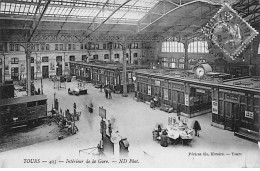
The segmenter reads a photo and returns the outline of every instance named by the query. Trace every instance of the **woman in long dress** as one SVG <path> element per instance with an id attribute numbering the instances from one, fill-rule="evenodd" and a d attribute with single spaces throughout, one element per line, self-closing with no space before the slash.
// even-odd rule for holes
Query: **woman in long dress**
<path id="1" fill-rule="evenodd" d="M 193 126 L 193 128 L 195 131 L 195 136 L 198 136 L 199 138 L 199 132 L 201 129 L 201 127 L 198 121 L 196 119 Z"/>

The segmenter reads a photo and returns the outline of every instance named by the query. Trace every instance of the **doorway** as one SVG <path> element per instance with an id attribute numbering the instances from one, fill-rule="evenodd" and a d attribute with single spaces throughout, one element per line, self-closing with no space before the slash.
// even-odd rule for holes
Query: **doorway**
<path id="1" fill-rule="evenodd" d="M 11 70 L 11 79 L 16 80 L 18 80 L 19 74 L 19 68 L 17 67 L 12 67 Z"/>
<path id="2" fill-rule="evenodd" d="M 42 66 L 42 77 L 45 78 L 49 78 L 49 66 Z"/>
<path id="3" fill-rule="evenodd" d="M 240 110 L 239 112 L 239 105 L 237 103 L 225 102 L 225 121 L 224 128 L 227 130 L 233 131 L 234 129 L 234 125 L 235 127 L 234 123 L 235 115 L 239 114 Z"/>

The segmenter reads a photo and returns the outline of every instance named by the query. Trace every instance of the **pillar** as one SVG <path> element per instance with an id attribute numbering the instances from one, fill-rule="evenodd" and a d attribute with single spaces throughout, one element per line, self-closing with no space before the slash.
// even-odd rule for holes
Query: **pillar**
<path id="1" fill-rule="evenodd" d="M 2 69 L 1 67 L 2 71 L 2 76 L 1 74 L 2 79 L 2 83 L 5 83 L 5 55 L 3 55 L 1 59 L 2 59 Z"/>
<path id="2" fill-rule="evenodd" d="M 125 97 L 129 96 L 127 94 L 127 89 L 126 74 L 126 64 L 127 66 L 126 61 L 126 42 L 124 37 L 124 40 L 122 44 L 123 58 L 123 71 L 122 76 L 123 88 L 123 92 L 122 96 Z"/>
<path id="3" fill-rule="evenodd" d="M 26 56 L 26 70 L 27 70 L 26 74 L 27 90 L 27 96 L 31 96 L 31 53 L 30 44 L 26 44 L 25 50 Z"/>
<path id="4" fill-rule="evenodd" d="M 184 58 L 184 69 L 188 69 L 188 43 L 189 42 L 185 41 L 184 46 L 185 53 Z"/>

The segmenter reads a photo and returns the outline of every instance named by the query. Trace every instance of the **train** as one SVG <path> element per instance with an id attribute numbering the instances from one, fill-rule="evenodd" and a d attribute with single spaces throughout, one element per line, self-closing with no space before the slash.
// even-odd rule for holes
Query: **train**
<path id="1" fill-rule="evenodd" d="M 3 99 L 0 100 L 0 135 L 4 132 L 5 132 L 13 128 L 15 128 L 23 126 L 32 126 L 36 125 L 40 118 L 41 119 L 47 117 L 47 96 L 45 95 L 36 95 L 32 96 L 28 96 L 15 98 Z"/>

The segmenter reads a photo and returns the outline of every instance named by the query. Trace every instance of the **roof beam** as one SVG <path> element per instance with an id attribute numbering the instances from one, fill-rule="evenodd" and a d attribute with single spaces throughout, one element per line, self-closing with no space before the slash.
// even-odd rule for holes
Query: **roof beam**
<path id="1" fill-rule="evenodd" d="M 35 26 L 36 20 L 36 16 L 39 9 L 40 8 L 41 0 L 39 0 L 37 7 L 35 11 L 33 19 L 32 28 L 36 27 Z"/>
<path id="2" fill-rule="evenodd" d="M 49 5 L 51 0 L 48 0 L 41 15 L 36 26 L 34 28 L 28 39 L 28 42 L 30 42 L 34 34 L 37 29 L 37 27 L 38 27 L 41 20 L 48 7 L 48 5 Z"/>
<path id="3" fill-rule="evenodd" d="M 186 3 L 176 7 L 176 8 L 173 9 L 167 12 L 153 21 L 148 24 L 142 28 L 140 30 L 139 28 L 141 24 L 138 26 L 138 33 L 142 32 L 144 30 L 150 26 L 157 22 L 161 19 L 163 18 L 172 12 L 184 6 L 195 3 L 196 2 L 198 1 L 192 1 L 187 3 Z"/>
<path id="4" fill-rule="evenodd" d="M 75 6 L 75 3 L 71 9 L 70 9 L 69 13 L 66 18 L 64 22 L 63 22 L 60 30 L 58 30 L 58 32 L 56 36 L 58 36 L 66 23 L 66 22 L 68 19 L 68 18 Z M 79 0 L 75 0 L 77 1 Z"/>
<path id="5" fill-rule="evenodd" d="M 107 30 L 107 34 L 113 30 L 116 25 L 113 25 L 111 29 L 108 31 Z M 136 0 L 135 3 L 133 3 L 132 7 L 134 7 L 134 5 L 140 0 Z M 123 18 L 127 13 L 126 11 L 125 14 L 120 18 Z"/>
<path id="6" fill-rule="evenodd" d="M 122 4 L 108 16 L 105 20 L 94 29 L 91 33 L 86 36 L 87 37 L 88 37 L 92 34 L 105 23 L 108 19 L 122 7 L 126 4 L 132 0 L 127 0 Z"/>
<path id="7" fill-rule="evenodd" d="M 105 8 L 106 4 L 110 1 L 108 0 L 107 0 L 103 6 L 102 9 L 101 8 L 95 17 L 94 17 L 92 22 L 91 23 L 88 27 L 87 30 L 89 30 L 92 25 L 92 23 L 93 25 L 96 19 L 104 8 Z"/>
<path id="8" fill-rule="evenodd" d="M 70 1 L 72 2 L 67 1 L 57 0 L 52 0 L 50 4 L 49 3 L 49 7 L 55 7 L 70 8 L 74 5 L 75 5 L 75 9 L 92 9 L 100 10 L 106 3 L 106 10 L 110 11 L 114 11 L 116 9 L 120 6 L 120 4 L 110 3 L 97 2 L 85 1 L 76 2 Z M 28 1 L 28 2 L 23 1 L 9 0 L 1 0 L 1 2 L 17 4 L 35 5 L 36 7 L 37 3 L 38 2 L 32 2 Z M 135 7 L 131 9 L 134 10 L 136 12 L 146 13 L 147 12 L 150 10 L 150 7 L 140 6 L 135 6 Z M 121 11 L 128 11 L 131 6 L 132 5 L 125 5 L 124 8 L 121 9 Z"/>
<path id="9" fill-rule="evenodd" d="M 107 23 L 112 24 L 116 24 L 133 25 L 137 25 L 138 20 L 131 20 L 127 19 L 123 20 L 120 20 L 120 18 L 112 18 L 114 19 L 110 19 Z M 94 20 L 91 18 L 67 18 L 69 19 L 65 22 L 76 23 L 90 23 Z M 0 19 L 7 20 L 20 20 L 24 21 L 24 16 L 18 15 L 2 15 L 1 14 Z M 58 17 L 48 16 L 44 16 L 41 21 L 58 22 L 63 22 L 63 18 L 65 20 L 66 17 Z M 32 16 L 28 16 L 27 21 L 33 21 L 33 17 Z M 95 23 L 102 23 L 100 22 L 104 21 L 99 18 Z"/>

